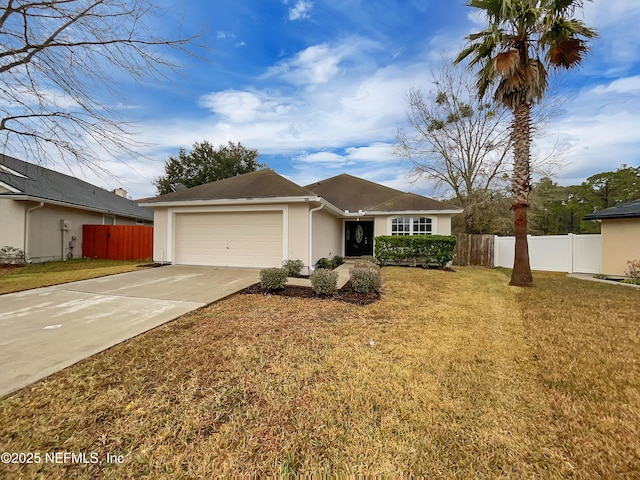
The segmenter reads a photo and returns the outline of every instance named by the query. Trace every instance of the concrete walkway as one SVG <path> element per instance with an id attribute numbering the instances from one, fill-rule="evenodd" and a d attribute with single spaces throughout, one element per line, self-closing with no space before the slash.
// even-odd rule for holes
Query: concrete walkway
<path id="1" fill-rule="evenodd" d="M 19 389 L 92 355 L 192 311 L 236 292 L 258 281 L 259 270 L 204 267 L 166 266 L 159 268 L 144 270 L 0 296 L 0 397 Z"/>
<path id="2" fill-rule="evenodd" d="M 626 283 L 615 281 L 605 279 L 601 279 L 595 278 L 593 274 L 573 273 L 575 274 L 567 274 L 568 277 L 588 281 L 603 283 L 615 285 L 620 285 L 635 288 L 640 288 L 640 285 Z"/>
<path id="3" fill-rule="evenodd" d="M 350 279 L 350 271 L 354 266 L 354 261 L 347 261 L 334 270 L 338 273 L 337 288 L 338 290 L 342 288 Z M 287 285 L 302 286 L 307 287 L 311 287 L 311 283 L 309 279 L 303 278 L 288 278 Z"/>

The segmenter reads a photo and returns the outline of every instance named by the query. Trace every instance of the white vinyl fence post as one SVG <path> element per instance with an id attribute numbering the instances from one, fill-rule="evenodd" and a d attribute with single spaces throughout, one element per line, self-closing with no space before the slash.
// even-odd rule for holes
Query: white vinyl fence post
<path id="1" fill-rule="evenodd" d="M 574 257 L 575 253 L 574 238 L 574 234 L 570 233 L 569 233 L 567 237 L 569 254 L 567 269 L 568 273 L 574 273 Z"/>

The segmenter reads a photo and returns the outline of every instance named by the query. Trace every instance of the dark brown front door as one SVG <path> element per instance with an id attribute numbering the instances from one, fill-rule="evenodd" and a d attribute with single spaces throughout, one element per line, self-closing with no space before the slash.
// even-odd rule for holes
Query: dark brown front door
<path id="1" fill-rule="evenodd" d="M 373 239 L 374 221 L 347 221 L 345 224 L 345 255 L 349 257 L 357 257 L 367 255 L 373 255 Z"/>

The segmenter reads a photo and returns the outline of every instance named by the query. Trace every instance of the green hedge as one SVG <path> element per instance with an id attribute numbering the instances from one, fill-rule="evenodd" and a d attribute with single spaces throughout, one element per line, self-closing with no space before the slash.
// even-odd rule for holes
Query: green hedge
<path id="1" fill-rule="evenodd" d="M 456 241 L 455 236 L 425 235 L 415 235 L 411 236 L 381 236 L 375 237 L 375 256 L 379 262 L 383 265 L 393 262 L 397 264 L 405 262 L 409 262 L 415 265 L 420 264 L 424 265 L 435 264 L 443 268 L 448 263 L 453 260 Z"/>

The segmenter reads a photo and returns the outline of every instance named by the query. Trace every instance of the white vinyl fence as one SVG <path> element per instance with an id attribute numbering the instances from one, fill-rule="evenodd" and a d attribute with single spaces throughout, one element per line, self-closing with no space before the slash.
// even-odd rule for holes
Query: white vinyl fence
<path id="1" fill-rule="evenodd" d="M 567 235 L 543 236 L 528 236 L 530 264 L 532 270 L 565 272 L 570 273 L 600 273 L 601 263 L 601 235 L 583 235 L 569 234 Z M 496 237 L 494 248 L 494 266 L 499 267 L 513 268 L 515 244 L 515 237 Z"/>

